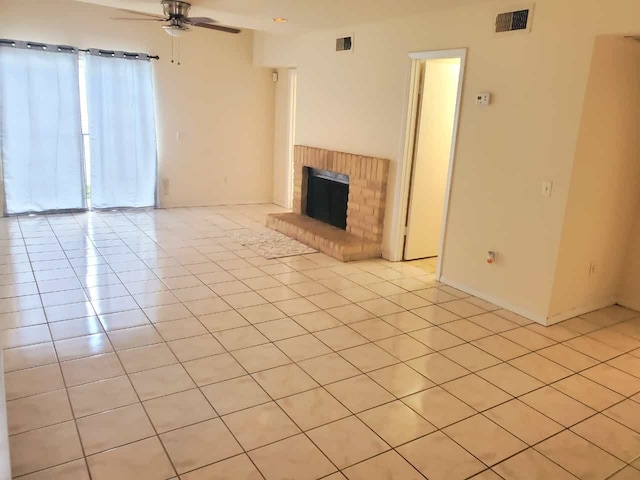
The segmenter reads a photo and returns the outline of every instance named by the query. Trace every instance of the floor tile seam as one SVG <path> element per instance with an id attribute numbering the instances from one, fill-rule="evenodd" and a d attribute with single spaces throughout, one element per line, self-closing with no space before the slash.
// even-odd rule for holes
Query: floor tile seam
<path id="1" fill-rule="evenodd" d="M 350 414 L 349 416 L 320 425 L 316 426 L 312 429 L 305 430 L 301 428 L 295 420 L 288 414 L 284 408 L 282 408 L 278 402 L 278 400 L 282 400 L 285 398 L 292 397 L 299 394 L 305 392 L 297 392 L 288 396 L 276 400 L 267 392 L 267 394 L 278 407 L 295 426 L 299 429 L 301 433 L 305 435 L 308 440 L 324 455 L 339 472 L 340 470 L 333 462 L 324 452 L 310 437 L 307 432 L 311 430 L 325 426 L 345 419 L 345 418 L 354 417 L 368 428 L 374 435 L 382 440 L 385 444 L 391 448 L 375 431 L 364 422 L 362 422 L 356 414 L 344 404 L 341 400 L 336 397 L 327 389 L 325 385 L 322 385 L 314 379 L 303 368 L 297 364 L 297 361 L 292 363 L 297 366 L 307 374 L 311 378 L 319 385 L 317 386 L 305 391 L 310 391 L 315 389 L 320 388 L 337 402 L 345 408 Z M 336 351 L 332 353 L 337 353 Z M 253 408 L 252 406 L 248 408 Z M 349 363 L 346 359 L 347 363 Z"/>
<path id="2" fill-rule="evenodd" d="M 635 432 L 640 436 L 640 428 L 637 430 L 622 423 L 615 418 L 605 414 L 606 411 L 614 407 L 622 404 L 628 402 L 626 401 L 631 401 L 635 403 L 640 403 L 635 401 L 631 397 L 635 396 L 634 394 L 630 397 L 624 397 L 620 400 L 615 402 L 608 406 L 603 409 L 598 410 L 592 407 L 588 407 L 596 411 L 596 414 L 588 416 L 588 418 L 601 414 L 607 417 L 611 420 Z M 582 421 L 575 424 L 567 428 L 572 428 L 579 423 L 583 422 Z M 559 393 L 564 393 L 563 391 Z"/>
<path id="3" fill-rule="evenodd" d="M 623 375 L 627 375 L 639 380 L 640 380 L 640 376 L 630 373 L 615 366 L 608 363 L 612 360 L 606 360 L 608 361 L 603 361 L 596 365 L 592 366 L 575 373 L 596 383 L 601 383 L 582 374 L 583 373 L 596 367 L 604 365 L 613 369 L 623 374 Z M 640 388 L 637 392 L 627 395 L 631 397 L 634 396 L 640 392 Z M 605 387 L 621 395 L 628 396 L 620 392 L 615 391 L 608 387 Z M 621 357 L 627 354 L 623 354 L 623 355 L 616 357 L 615 356 L 613 360 Z"/>
<path id="4" fill-rule="evenodd" d="M 55 421 L 55 422 L 37 426 L 37 427 L 22 431 L 11 433 L 7 436 L 10 438 L 15 437 L 29 433 L 60 425 L 71 422 L 76 422 L 76 418 L 74 417 L 72 411 L 72 417 L 64 420 Z"/>
<path id="5" fill-rule="evenodd" d="M 587 438 L 583 435 L 573 429 L 577 426 L 599 415 L 603 415 L 601 411 L 595 414 L 590 416 L 571 426 L 565 429 L 568 430 L 585 441 L 598 448 L 604 451 L 618 460 L 625 464 L 629 464 L 640 458 L 640 450 L 638 450 L 637 454 L 633 459 L 629 461 L 619 457 L 612 452 L 596 444 L 592 441 Z M 610 417 L 606 416 L 605 417 L 617 424 L 627 428 L 633 432 L 637 434 L 638 433 L 623 424 Z"/>
<path id="6" fill-rule="evenodd" d="M 640 374 L 637 375 L 634 373 L 623 370 L 620 368 L 616 366 L 609 363 L 613 360 L 615 360 L 631 353 L 627 353 L 613 358 L 614 359 L 604 361 L 599 364 L 588 367 L 580 371 L 580 373 L 601 365 L 603 364 L 610 367 L 615 369 L 623 373 L 631 376 L 635 378 L 640 380 Z M 633 355 L 631 355 L 635 358 L 638 358 Z"/>
<path id="7" fill-rule="evenodd" d="M 492 472 L 494 468 L 501 464 L 506 462 L 516 456 L 528 450 L 532 450 L 543 456 L 547 460 L 556 465 L 557 467 L 566 472 L 570 475 L 576 478 L 578 478 L 561 465 L 545 455 L 534 447 L 564 432 L 568 428 L 565 428 L 539 442 L 533 445 L 529 445 L 526 449 L 520 451 L 502 460 L 489 468 Z"/>
<path id="8" fill-rule="evenodd" d="M 83 456 L 78 458 L 66 461 L 62 463 L 40 469 L 34 471 L 29 473 L 22 474 L 18 476 L 12 476 L 12 479 L 18 480 L 26 478 L 26 476 L 30 475 L 34 475 L 38 473 L 44 472 L 47 470 L 65 465 L 69 465 L 80 460 L 83 462 L 88 472 L 89 472 L 88 463 L 87 465 L 86 457 Z M 93 477 L 89 476 L 89 480 Z"/>
<path id="9" fill-rule="evenodd" d="M 575 376 L 579 376 L 585 380 L 592 382 L 601 387 L 604 388 L 610 392 L 615 395 L 622 396 L 623 400 L 614 403 L 619 403 L 624 400 L 629 399 L 640 393 L 640 390 L 634 392 L 628 395 L 618 392 L 607 386 L 597 381 L 580 374 L 583 372 L 579 373 L 575 373 L 571 375 L 562 378 L 548 384 L 547 385 L 562 393 L 571 397 L 572 396 L 553 386 L 554 385 L 567 379 Z M 594 366 L 598 366 L 605 362 L 603 362 L 600 364 Z M 579 403 L 584 403 L 583 401 Z M 593 409 L 593 407 L 589 407 Z"/>
<path id="10" fill-rule="evenodd" d="M 622 463 L 621 469 L 625 468 L 629 464 L 625 461 L 617 457 L 612 453 L 607 451 L 585 438 L 570 429 L 573 427 L 567 427 L 544 440 L 538 443 L 531 447 L 531 448 L 544 457 L 548 460 L 554 463 L 570 473 L 575 476 L 574 474 L 558 463 L 539 449 L 542 443 L 550 440 L 555 437 L 560 435 L 568 431 L 570 433 L 578 437 L 587 443 L 591 446 L 612 457 L 619 462 Z M 610 473 L 606 478 L 611 478 L 617 471 Z"/>
<path id="11" fill-rule="evenodd" d="M 58 351 L 55 344 L 52 339 L 52 344 L 59 374 L 64 388 L 68 407 L 71 413 L 72 419 L 77 437 L 77 440 L 80 446 L 82 456 L 85 462 L 86 467 L 89 472 L 88 464 L 86 460 L 86 451 L 81 439 L 79 428 L 76 419 L 76 414 L 73 407 L 68 389 L 67 389 L 64 377 L 60 363 L 60 359 Z M 48 321 L 48 317 L 43 305 L 43 314 L 47 322 L 47 327 L 51 340 L 53 337 Z M 55 236 L 56 242 L 60 243 L 56 235 Z M 48 218 L 46 223 L 49 223 Z"/>
<path id="12" fill-rule="evenodd" d="M 219 419 L 224 426 L 226 430 L 234 439 L 242 451 L 249 459 L 256 469 L 262 476 L 262 473 L 259 468 L 258 466 L 248 454 L 247 455 L 248 452 L 228 425 L 224 420 L 223 416 L 219 414 L 219 413 L 215 408 L 215 407 L 211 401 L 202 389 L 203 387 L 208 385 L 198 385 L 198 384 L 193 378 L 191 374 L 185 366 L 184 366 L 181 361 L 180 363 L 182 367 L 196 387 L 200 393 L 205 399 Z M 238 364 L 246 374 L 247 375 L 254 381 L 256 380 L 247 372 L 246 368 L 239 363 L 231 353 L 231 352 L 227 350 L 225 346 L 218 342 L 222 347 L 224 349 L 226 354 L 231 355 L 231 356 Z M 288 417 L 288 416 L 280 406 L 273 399 L 269 393 L 265 391 L 263 387 L 262 386 L 258 384 L 261 389 L 266 393 L 269 398 L 271 398 L 271 402 L 276 404 L 279 409 Z M 291 359 L 282 352 L 281 352 L 287 358 L 291 361 Z M 255 405 L 253 406 L 242 410 L 245 410 L 255 407 Z M 294 421 L 294 425 L 299 429 L 299 428 Z M 221 382 L 217 382 L 215 383 L 220 383 L 225 381 L 227 380 L 222 380 Z M 269 403 L 270 403 L 270 402 L 266 402 L 262 405 Z M 162 443 L 162 439 L 160 438 L 161 443 Z M 177 473 L 177 469 L 174 468 L 176 471 Z M 163 447 L 164 449 L 164 445 L 163 443 Z M 203 468 L 205 467 L 201 467 L 199 468 Z M 278 440 L 279 441 L 283 439 Z M 144 403 L 143 406 L 144 408 Z M 237 412 L 232 412 L 235 413 Z M 232 413 L 228 414 L 229 415 Z M 183 428 L 185 427 L 180 427 Z M 168 451 L 167 454 L 168 456 Z"/>
<path id="13" fill-rule="evenodd" d="M 435 385 L 433 388 L 436 386 L 444 390 L 448 393 L 479 413 L 482 413 L 496 407 L 512 401 L 519 398 L 504 390 L 498 386 L 492 384 L 487 380 L 482 377 L 478 376 L 482 380 L 486 381 L 492 386 L 496 388 L 501 392 L 509 396 L 509 399 L 498 403 L 491 407 L 479 410 L 471 405 L 462 398 L 457 395 L 449 390 L 446 386 L 447 384 L 475 375 L 477 376 L 473 371 L 471 374 L 460 377 Z"/>
<path id="14" fill-rule="evenodd" d="M 437 430 L 421 436 L 403 444 L 395 447 L 392 449 L 406 461 L 415 469 L 419 472 L 422 473 L 418 467 L 418 466 L 413 464 L 410 459 L 406 457 L 401 453 L 400 448 L 418 440 L 425 438 L 430 435 L 434 434 L 439 433 L 443 435 L 450 441 L 454 443 L 475 460 L 480 463 L 483 467 L 488 467 L 481 470 L 491 469 L 480 458 L 479 458 L 444 432 L 444 429 L 450 427 L 451 425 L 441 428 L 437 428 Z M 467 417 L 453 424 L 458 423 L 472 417 Z M 480 472 L 476 472 L 471 474 L 470 478 L 478 474 Z"/>
<path id="15" fill-rule="evenodd" d="M 261 474 L 263 474 L 248 453 L 277 443 L 294 437 L 300 435 L 304 435 L 318 450 L 331 465 L 339 472 L 339 468 L 334 463 L 316 443 L 312 439 L 305 430 L 301 428 L 299 424 L 280 406 L 277 401 L 273 399 L 268 392 L 267 393 L 272 399 L 271 402 L 275 404 L 280 411 L 286 416 L 299 431 L 296 433 L 288 436 L 248 450 L 240 443 L 231 430 L 231 429 L 224 420 L 224 418 L 220 417 L 226 427 L 232 434 L 243 450 L 251 460 Z M 325 390 L 326 392 L 330 394 L 331 393 Z M 263 475 L 266 479 L 265 473 Z M 304 393 L 303 391 L 298 393 Z"/>
<path id="16" fill-rule="evenodd" d="M 242 457 L 246 457 L 251 463 L 259 474 L 262 480 L 263 479 L 267 478 L 264 476 L 248 453 L 242 449 L 242 452 L 233 455 L 213 462 L 202 465 L 184 472 L 180 474 L 176 478 L 199 471 L 220 463 L 236 458 Z"/>
<path id="17" fill-rule="evenodd" d="M 376 319 L 376 318 L 381 320 L 383 321 L 392 327 L 397 329 L 404 333 L 405 334 L 413 333 L 413 332 L 421 330 L 421 329 L 414 330 L 408 331 L 404 331 L 385 321 L 384 318 L 375 316 L 372 318 L 350 323 L 346 325 L 348 325 L 360 323 L 370 320 Z M 96 301 L 103 300 L 107 300 L 115 298 L 120 298 L 123 296 L 116 296 L 114 297 L 107 297 L 95 300 L 88 298 L 86 303 L 90 303 L 92 304 Z M 79 302 L 72 302 L 66 304 L 55 305 L 53 306 L 58 306 L 71 305 Z M 485 338 L 496 335 L 499 335 L 499 333 L 493 333 L 490 335 L 485 336 L 487 337 L 482 337 L 480 338 Z M 468 343 L 479 340 L 477 339 L 472 339 L 474 340 L 465 341 L 465 343 Z M 144 311 L 145 308 L 151 308 L 149 307 L 139 307 L 139 309 Z M 109 312 L 112 313 L 118 313 L 126 311 L 130 311 L 128 310 L 121 310 L 123 311 L 113 312 Z M 172 303 L 173 304 L 182 303 L 184 306 L 184 302 L 180 302 L 178 298 L 178 302 Z M 99 317 L 101 315 L 105 315 L 109 313 L 103 313 L 101 314 L 95 314 Z M 272 302 L 268 302 L 260 305 L 265 305 L 268 303 L 274 306 Z M 233 310 L 237 311 L 239 309 L 237 308 L 232 307 Z M 39 307 L 42 308 L 49 308 L 52 306 L 48 306 L 46 307 Z M 398 335 L 393 335 L 389 337 L 385 337 L 385 338 L 389 338 Z M 325 311 L 328 309 L 322 309 L 318 311 Z M 289 315 L 285 314 L 288 318 L 292 318 Z M 409 310 L 405 310 L 405 312 L 412 312 Z M 83 290 L 86 290 L 86 287 L 82 287 Z M 159 306 L 164 306 L 162 305 L 156 305 L 156 307 Z M 431 326 L 436 326 L 441 327 L 438 325 L 433 325 Z M 126 295 L 129 296 L 133 297 L 133 295 Z M 267 323 L 265 322 L 257 322 L 260 323 Z M 378 339 L 374 341 L 377 341 L 382 339 Z M 543 347 L 540 349 L 546 348 L 548 347 Z M 171 288 L 170 290 L 167 290 L 172 292 Z M 193 316 L 197 317 L 199 316 L 195 315 Z M 459 339 L 463 341 L 465 340 L 463 339 Z M 541 350 L 539 349 L 538 349 L 534 351 Z M 156 293 L 154 292 L 149 292 L 152 293 Z M 246 308 L 244 307 L 239 307 L 242 308 Z M 424 327 L 427 328 L 431 328 L 429 327 Z M 137 309 L 133 309 L 131 310 L 135 310 Z M 74 319 L 70 319 L 68 320 L 72 320 Z M 156 322 L 152 322 L 150 323 L 154 323 Z M 125 328 L 129 328 L 131 327 L 127 327 Z M 447 333 L 451 334 L 450 332 Z M 21 310 L 24 311 L 26 310 Z M 84 317 L 79 317 L 82 318 Z M 461 318 L 464 319 L 466 318 Z M 528 347 L 523 347 L 526 348 Z"/>
<path id="18" fill-rule="evenodd" d="M 349 469 L 359 465 L 367 462 L 373 459 L 384 455 L 390 453 L 388 452 L 393 452 L 400 456 L 400 458 L 407 462 L 420 476 L 426 480 L 428 479 L 421 471 L 405 458 L 397 451 L 396 447 L 391 447 L 391 449 L 376 454 L 372 456 L 349 465 L 339 470 L 346 477 L 345 471 Z M 435 431 L 431 433 L 436 433 Z M 321 478 L 326 478 L 325 476 Z"/>
<path id="19" fill-rule="evenodd" d="M 153 434 L 143 436 L 134 440 L 128 441 L 125 443 L 119 444 L 105 448 L 104 449 L 87 454 L 85 451 L 84 443 L 79 433 L 78 434 L 82 448 L 84 458 L 88 458 L 99 454 L 135 443 L 150 438 L 158 437 L 162 434 L 155 433 L 155 429 Z M 139 404 L 138 403 L 134 403 L 102 412 L 100 412 L 76 419 L 71 419 L 40 427 L 23 433 L 27 433 L 71 422 L 73 421 L 77 426 L 78 421 L 84 419 L 94 416 L 120 409 Z M 21 435 L 19 434 L 14 434 L 12 436 Z M 62 462 L 66 464 L 70 462 Z"/>
<path id="20" fill-rule="evenodd" d="M 123 363 L 116 351 L 108 335 L 105 335 L 113 352 L 116 352 L 116 357 L 121 368 L 125 373 L 128 382 L 145 413 L 145 415 L 154 432 L 158 436 L 157 431 L 148 413 L 144 407 L 144 405 L 130 377 L 127 373 Z M 82 439 L 71 400 L 69 390 L 66 386 L 66 382 L 64 378 L 58 356 L 58 365 L 62 376 L 71 410 L 74 417 L 74 421 L 78 437 L 87 466 L 90 478 L 92 478 L 92 475 L 87 458 L 85 447 Z M 177 470 L 167 451 L 162 442 L 160 442 L 165 453 L 172 467 L 173 471 L 177 474 Z M 79 277 L 76 278 L 80 281 Z M 54 343 L 54 349 L 55 347 L 55 341 Z"/>
<path id="21" fill-rule="evenodd" d="M 480 411 L 470 405 L 460 398 L 456 397 L 459 400 L 474 411 L 475 413 L 472 414 L 454 422 L 443 427 L 436 427 L 440 430 L 450 427 L 470 418 L 477 415 L 482 415 L 493 423 L 497 425 L 501 428 L 517 438 L 519 437 L 505 428 L 501 426 L 496 422 L 490 418 L 486 416 L 486 412 L 492 409 L 510 402 L 514 400 L 519 400 L 527 406 L 548 419 L 561 426 L 562 430 L 551 436 L 554 436 L 558 433 L 565 430 L 570 430 L 574 426 L 584 421 L 596 416 L 602 412 L 594 410 L 595 411 L 591 414 L 572 425 L 568 427 L 563 425 L 535 407 L 527 403 L 520 399 L 522 397 L 528 394 L 546 387 L 548 385 L 544 385 L 544 386 L 516 397 L 515 396 L 509 400 L 499 403 L 494 406 L 484 410 Z M 398 399 L 421 417 L 428 421 L 430 421 L 422 415 L 401 399 Z M 442 388 L 441 384 L 416 393 L 420 393 L 434 388 Z M 454 396 L 452 393 L 447 390 L 444 390 L 448 393 Z M 535 444 L 529 446 L 532 447 L 537 444 L 542 442 L 538 442 Z M 527 443 L 523 439 L 522 442 Z"/>
<path id="22" fill-rule="evenodd" d="M 129 377 L 129 381 L 131 382 L 130 375 L 138 373 L 146 372 L 159 369 L 164 368 L 168 366 L 180 364 L 185 370 L 194 383 L 195 387 L 181 391 L 186 391 L 191 390 L 195 388 L 201 389 L 208 386 L 222 383 L 232 379 L 227 379 L 205 384 L 199 385 L 197 384 L 189 372 L 184 365 L 185 362 L 181 362 L 180 360 L 176 358 L 176 362 L 172 364 L 149 368 L 135 372 L 127 372 L 127 371 L 122 364 L 117 351 L 114 350 L 113 352 L 106 352 L 106 353 L 88 357 L 82 357 L 81 359 L 91 358 L 96 356 L 108 354 L 112 353 L 117 355 L 120 363 L 125 373 L 120 375 L 116 375 L 108 378 L 102 379 L 97 380 L 76 385 L 67 386 L 65 381 L 64 388 L 68 389 L 80 386 L 85 386 L 89 385 L 93 383 L 98 383 L 108 379 L 111 379 L 120 377 L 125 376 Z M 346 378 L 326 383 L 327 384 L 321 384 L 316 381 L 318 385 L 304 391 L 307 391 L 322 387 L 325 391 L 327 386 L 360 376 L 366 376 L 394 397 L 394 400 L 385 403 L 390 403 L 394 401 L 400 401 L 403 399 L 416 394 L 422 392 L 438 387 L 443 388 L 444 384 L 458 379 L 456 379 L 445 382 L 440 383 L 432 382 L 434 384 L 424 389 L 414 392 L 410 394 L 399 397 L 392 393 L 388 391 L 385 387 L 381 385 L 373 378 L 369 374 L 375 371 L 381 370 L 388 367 L 388 366 L 375 370 L 367 372 L 363 372 L 357 367 L 354 366 L 360 373 L 354 375 Z M 296 362 L 291 360 L 290 359 L 291 363 L 276 366 L 254 372 L 247 372 L 245 369 L 245 374 L 238 376 L 233 378 L 239 378 L 245 376 L 251 376 L 252 379 L 255 374 L 259 373 L 272 370 L 279 368 L 283 366 L 291 365 L 295 365 L 302 369 L 306 374 L 306 371 Z M 32 397 L 55 391 L 61 389 L 56 389 L 48 392 L 44 392 L 23 397 L 19 397 L 11 400 L 15 400 Z M 502 403 L 506 403 L 511 400 L 515 399 L 539 389 L 543 388 L 548 385 L 543 385 L 543 386 L 519 396 L 513 396 L 509 394 L 512 398 Z M 144 403 L 144 401 L 153 400 L 159 398 L 161 398 L 172 395 L 179 392 L 172 393 L 166 394 L 142 401 L 141 399 L 139 403 Z M 294 396 L 303 392 L 298 392 L 276 399 L 273 398 L 267 393 L 273 401 L 281 400 L 289 397 Z M 232 352 L 222 352 L 211 356 L 203 357 L 204 358 L 214 357 L 228 353 Z M 468 404 L 462 399 L 458 399 L 467 405 L 475 411 L 478 410 Z M 474 372 L 470 372 L 469 374 L 457 378 L 464 378 L 470 376 L 474 374 Z M 152 345 L 159 345 L 167 342 L 162 342 Z M 393 365 L 404 364 L 404 361 Z M 136 348 L 144 348 L 145 346 L 140 347 L 133 347 Z M 348 363 L 349 363 L 347 359 L 343 359 Z M 365 411 L 370 410 L 371 408 L 364 410 Z M 424 377 L 427 380 L 432 381 L 425 377 Z M 372 408 L 376 408 L 382 404 L 377 406 Z M 419 372 L 415 372 L 417 373 L 422 376 Z M 337 351 L 332 353 L 338 353 Z M 97 413 L 103 413 L 102 411 Z M 361 411 L 356 413 L 362 413 Z M 168 349 L 170 347 L 167 345 Z M 350 411 L 352 410 L 346 408 Z M 496 388 L 500 388 L 496 386 Z M 447 392 L 449 391 L 445 389 Z M 113 409 L 109 409 L 108 411 Z"/>
<path id="23" fill-rule="evenodd" d="M 564 428 L 550 436 L 532 445 L 522 440 L 513 433 L 498 424 L 490 418 L 486 416 L 481 412 L 480 414 L 486 419 L 518 440 L 525 445 L 525 448 L 521 449 L 507 457 L 492 465 L 488 465 L 466 449 L 466 448 L 449 435 L 444 430 L 458 423 L 460 423 L 473 417 L 468 417 L 444 428 L 440 429 L 444 435 L 472 455 L 479 461 L 490 469 L 492 469 L 496 466 L 512 458 L 529 449 L 535 449 L 534 447 L 560 434 L 569 429 L 570 428 Z M 535 450 L 541 454 L 564 470 L 566 469 L 549 458 L 547 458 L 541 451 Z M 600 448 L 590 442 L 588 443 L 598 448 Z"/>

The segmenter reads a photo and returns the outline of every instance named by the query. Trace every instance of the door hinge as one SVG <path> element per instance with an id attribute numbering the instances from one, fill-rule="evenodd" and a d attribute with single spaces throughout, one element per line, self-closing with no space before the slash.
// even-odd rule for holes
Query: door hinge
<path id="1" fill-rule="evenodd" d="M 409 227 L 410 226 L 406 225 L 404 227 L 404 235 L 405 237 L 408 236 L 409 232 Z"/>

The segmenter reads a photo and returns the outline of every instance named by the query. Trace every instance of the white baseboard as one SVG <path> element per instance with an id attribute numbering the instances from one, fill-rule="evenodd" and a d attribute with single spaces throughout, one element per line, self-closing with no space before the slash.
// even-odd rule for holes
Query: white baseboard
<path id="1" fill-rule="evenodd" d="M 444 276 L 441 276 L 440 282 L 453 287 L 464 292 L 474 296 L 517 314 L 542 325 L 547 325 L 547 321 L 546 317 L 527 310 L 498 298 L 488 295 L 485 293 Z"/>
<path id="2" fill-rule="evenodd" d="M 628 301 L 625 299 L 619 299 L 616 303 L 623 307 L 633 310 L 638 311 L 640 311 L 640 303 L 638 299 L 635 299 L 635 301 Z"/>
<path id="3" fill-rule="evenodd" d="M 227 201 L 215 202 L 202 204 L 194 203 L 186 203 L 178 202 L 174 203 L 160 200 L 158 208 L 163 209 L 194 208 L 216 207 L 221 206 L 239 206 L 262 205 L 267 205 L 274 204 L 272 199 L 263 199 L 265 200 L 241 201 L 231 202 Z"/>
<path id="4" fill-rule="evenodd" d="M 615 305 L 616 301 L 614 297 L 611 297 L 606 299 L 572 309 L 572 310 L 548 316 L 547 325 L 553 325 L 565 320 L 573 318 L 577 316 L 582 315 Z"/>

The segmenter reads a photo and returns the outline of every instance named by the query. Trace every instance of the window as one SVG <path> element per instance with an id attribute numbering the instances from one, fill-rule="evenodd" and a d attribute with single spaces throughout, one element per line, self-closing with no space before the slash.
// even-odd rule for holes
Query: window
<path id="1" fill-rule="evenodd" d="M 89 179 L 92 207 L 97 208 L 130 207 L 147 207 L 155 204 L 156 181 L 156 142 L 151 62 L 110 56 L 88 55 L 86 59 L 86 70 L 87 113 L 90 144 L 90 171 Z"/>

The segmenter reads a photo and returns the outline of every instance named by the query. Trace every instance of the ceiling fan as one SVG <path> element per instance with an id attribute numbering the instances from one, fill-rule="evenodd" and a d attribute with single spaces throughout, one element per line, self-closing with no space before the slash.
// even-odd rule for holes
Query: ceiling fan
<path id="1" fill-rule="evenodd" d="M 188 30 L 190 26 L 210 29 L 235 34 L 242 32 L 236 28 L 217 24 L 216 20 L 206 17 L 189 17 L 188 14 L 191 8 L 191 4 L 180 0 L 162 0 L 161 3 L 163 9 L 164 15 L 155 15 L 129 10 L 121 9 L 121 10 L 148 18 L 116 18 L 113 20 L 128 20 L 168 22 L 162 28 L 173 37 L 178 37 Z"/>

